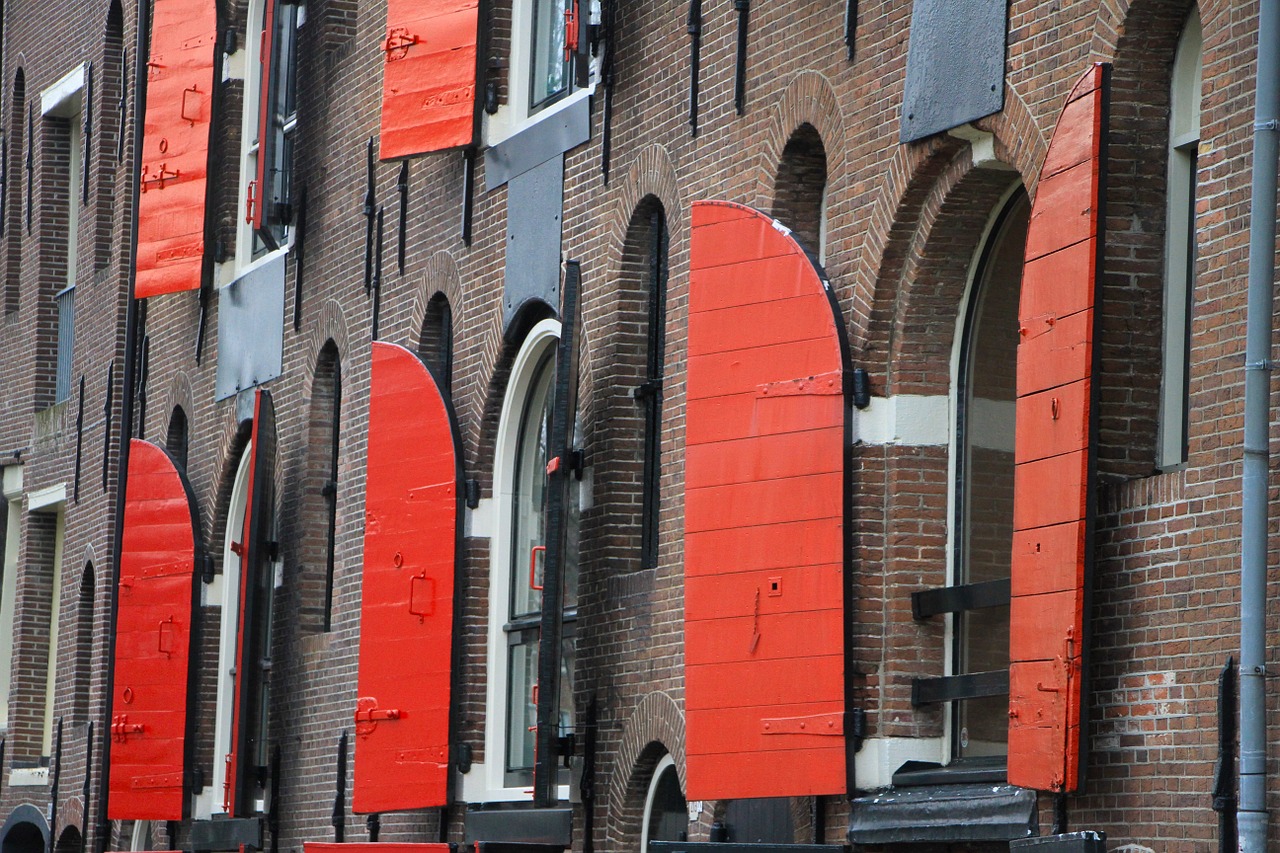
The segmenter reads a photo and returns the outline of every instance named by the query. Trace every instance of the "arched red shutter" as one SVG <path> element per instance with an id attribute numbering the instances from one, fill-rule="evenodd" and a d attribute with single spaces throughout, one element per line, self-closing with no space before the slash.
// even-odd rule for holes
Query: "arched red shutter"
<path id="1" fill-rule="evenodd" d="M 381 159 L 393 159 L 469 145 L 475 140 L 478 19 L 478 0 L 387 0 L 387 33 L 380 47 L 384 58 L 384 71 L 380 153 Z"/>
<path id="2" fill-rule="evenodd" d="M 139 298 L 200 288 L 203 263 L 207 178 L 212 114 L 216 33 L 216 4 L 201 0 L 155 0 L 150 55 L 146 68 L 147 82 L 144 137 L 141 158 L 142 192 L 139 205 L 135 296 Z"/>
<path id="3" fill-rule="evenodd" d="M 245 794 L 257 768 L 266 768 L 268 759 L 266 741 L 268 720 L 270 631 L 274 585 L 274 463 L 276 452 L 276 429 L 274 408 L 270 392 L 260 388 L 256 392 L 250 451 L 252 455 L 241 550 L 240 600 L 232 729 L 232 751 L 227 770 L 229 789 L 228 813 L 235 817 L 250 811 Z"/>
<path id="4" fill-rule="evenodd" d="M 847 355 L 843 326 L 825 277 L 785 228 L 757 211 L 728 203 L 700 202 L 693 205 L 688 344 L 685 487 L 685 628 L 688 797 L 694 799 L 777 797 L 844 793 L 846 789 L 845 709 L 846 515 L 849 504 L 845 378 Z"/>
<path id="5" fill-rule="evenodd" d="M 1076 83 L 1055 129 L 1032 206 L 1021 295 L 1015 459 L 1015 499 L 1011 589 L 1009 782 L 1040 790 L 1074 791 L 1079 785 L 1085 654 L 1088 628 L 1086 609 L 1094 505 L 1095 297 L 1103 238 L 1108 66 L 1096 64 Z"/>
<path id="6" fill-rule="evenodd" d="M 412 352 L 391 343 L 373 342 L 367 459 L 366 508 L 360 635 L 353 810 L 363 813 L 441 806 L 447 804 L 454 583 L 457 562 L 460 462 L 452 412 L 430 372 Z"/>
<path id="7" fill-rule="evenodd" d="M 194 580 L 199 547 L 196 506 L 191 489 L 165 450 L 137 438 L 131 441 L 120 558 L 114 687 L 111 712 L 110 819 L 183 820 L 187 804 L 184 782 L 189 740 L 188 698 L 190 691 L 193 611 L 199 595 Z"/>

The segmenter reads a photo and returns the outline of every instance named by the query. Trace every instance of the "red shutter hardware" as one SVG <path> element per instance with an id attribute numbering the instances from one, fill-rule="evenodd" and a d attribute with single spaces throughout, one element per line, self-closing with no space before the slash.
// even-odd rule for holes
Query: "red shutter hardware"
<path id="1" fill-rule="evenodd" d="M 692 799 L 779 797 L 845 793 L 846 783 L 844 641 L 847 504 L 845 366 L 843 327 L 828 288 L 818 269 L 786 229 L 749 207 L 700 201 L 693 205 L 687 384 L 688 392 L 685 488 L 685 609 L 688 796 Z"/>
<path id="2" fill-rule="evenodd" d="M 567 63 L 571 61 L 579 45 L 578 1 L 574 0 L 564 11 L 565 33 L 564 61 Z"/>
<path id="3" fill-rule="evenodd" d="M 364 545 L 353 802 L 354 812 L 365 813 L 441 806 L 447 802 L 449 729 L 454 590 L 459 518 L 459 459 L 452 413 L 430 372 L 414 354 L 394 344 L 373 342 Z"/>
<path id="4" fill-rule="evenodd" d="M 217 28 L 214 4 L 189 0 L 155 0 L 146 100 L 144 137 L 141 158 L 143 189 L 138 218 L 136 298 L 200 288 L 203 262 L 207 180 Z"/>
<path id="5" fill-rule="evenodd" d="M 380 50 L 385 55 L 380 150 L 381 159 L 394 159 L 469 145 L 474 141 L 478 18 L 478 0 L 387 0 L 387 33 Z"/>
<path id="6" fill-rule="evenodd" d="M 1014 538 L 1011 571 L 1009 782 L 1026 787 L 1067 792 L 1078 790 L 1081 774 L 1082 663 L 1087 616 L 1084 612 L 1091 544 L 1087 539 L 1093 499 L 1094 307 L 1102 238 L 1102 176 L 1105 169 L 1107 66 L 1095 65 L 1075 86 L 1057 124 L 1041 174 L 1029 224 L 1020 305 L 1015 456 Z"/>
<path id="7" fill-rule="evenodd" d="M 116 674 L 111 713 L 110 819 L 182 820 L 186 803 L 181 775 L 187 766 L 188 718 L 192 615 L 198 593 L 195 583 L 197 548 L 195 506 L 190 488 L 165 451 L 155 445 L 137 439 L 131 440 L 121 548 L 118 623 L 114 649 Z"/>
<path id="8" fill-rule="evenodd" d="M 278 43 L 275 30 L 279 0 L 268 0 L 265 5 L 259 55 L 261 80 L 259 88 L 258 145 L 255 180 L 262 201 L 251 209 L 252 223 L 255 229 L 261 230 L 267 225 L 265 212 L 272 200 L 271 170 L 276 155 L 274 126 L 275 118 L 275 108 L 278 95 L 275 67 L 279 59 L 276 55 Z"/>

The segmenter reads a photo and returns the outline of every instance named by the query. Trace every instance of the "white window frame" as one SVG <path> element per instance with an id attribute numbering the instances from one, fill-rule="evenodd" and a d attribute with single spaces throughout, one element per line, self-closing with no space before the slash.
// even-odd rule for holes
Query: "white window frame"
<path id="1" fill-rule="evenodd" d="M 592 57 L 589 73 L 589 86 L 578 89 L 571 78 L 568 92 L 556 101 L 536 110 L 531 110 L 529 103 L 533 60 L 533 12 L 534 0 L 513 0 L 512 7 L 510 48 L 507 85 L 507 101 L 493 115 L 483 114 L 482 135 L 487 146 L 495 145 L 538 123 L 546 120 L 569 108 L 594 94 L 600 71 L 599 57 Z M 580 0 L 580 38 L 586 37 L 589 24 L 600 20 L 600 6 L 598 0 Z"/>
<path id="2" fill-rule="evenodd" d="M 2 574 L 0 574 L 0 731 L 7 731 L 11 683 L 16 590 L 22 528 L 23 468 L 20 464 L 4 467 L 0 480 L 6 513 L 6 531 L 5 546 L 0 556 L 3 560 Z"/>
<path id="3" fill-rule="evenodd" d="M 55 514 L 54 549 L 52 559 L 52 572 L 50 596 L 50 610 L 41 743 L 41 755 L 47 758 L 52 756 L 54 744 L 54 714 L 58 675 L 59 632 L 61 625 L 61 606 L 63 587 L 63 556 L 65 537 L 65 488 L 57 486 L 28 494 L 28 512 L 32 514 Z"/>
<path id="4" fill-rule="evenodd" d="M 496 521 L 490 538 L 489 607 L 484 751 L 485 763 L 476 763 L 464 777 L 463 798 L 468 802 L 530 801 L 533 789 L 526 786 L 508 787 L 505 782 L 507 726 L 508 639 L 503 629 L 510 602 L 512 546 L 511 535 L 515 522 L 513 504 L 519 433 L 531 384 L 537 374 L 537 369 L 548 348 L 557 347 L 561 332 L 561 322 L 546 318 L 536 324 L 528 334 L 513 363 L 498 425 L 493 474 Z M 569 785 L 557 785 L 557 796 L 561 801 L 569 798 Z"/>
<path id="5" fill-rule="evenodd" d="M 670 753 L 666 753 L 659 760 L 654 769 L 648 785 L 642 816 L 640 853 L 647 853 L 649 840 L 649 828 L 651 821 L 654 802 L 662 775 L 669 769 L 677 773 L 678 781 L 678 771 L 674 759 Z"/>
<path id="6" fill-rule="evenodd" d="M 221 574 L 217 583 L 206 588 L 207 604 L 218 600 L 221 608 L 219 629 L 213 763 L 211 781 L 196 798 L 195 814 L 202 818 L 226 813 L 223 803 L 223 793 L 227 771 L 225 757 L 231 750 L 235 692 L 235 669 L 238 644 L 240 589 L 243 568 L 241 556 L 233 550 L 233 543 L 240 543 L 244 537 L 245 517 L 249 501 L 249 474 L 253 457 L 253 444 L 249 443 L 242 454 L 234 481 L 224 536 Z"/>
<path id="7" fill-rule="evenodd" d="M 243 97 L 240 162 L 240 173 L 236 219 L 236 246 L 231 277 L 225 283 L 291 250 L 296 234 L 296 228 L 287 228 L 284 245 L 255 259 L 253 255 L 256 239 L 255 229 L 252 223 L 246 221 L 249 183 L 257 179 L 259 117 L 262 93 L 261 54 L 266 5 L 273 0 L 249 0 L 243 65 L 238 66 L 243 75 Z M 299 2 L 297 28 L 299 32 L 306 21 L 306 5 Z M 257 187 L 255 204 L 262 204 L 265 188 Z M 231 69 L 237 65 L 229 60 L 224 78 L 232 76 Z M 287 129 L 292 129 L 296 122 L 296 115 L 294 121 Z"/>
<path id="8" fill-rule="evenodd" d="M 1170 78 L 1170 123 L 1168 137 L 1162 370 L 1156 466 L 1162 470 L 1179 469 L 1186 461 L 1188 399 L 1187 386 L 1191 292 L 1194 287 L 1194 265 L 1196 250 L 1194 236 L 1195 165 L 1199 147 L 1202 97 L 1203 33 L 1198 8 L 1193 7 L 1180 35 Z"/>
<path id="9" fill-rule="evenodd" d="M 959 440 L 959 419 L 961 415 L 960 380 L 964 362 L 965 329 L 972 301 L 975 297 L 984 253 L 994 236 L 1003 214 L 1013 198 L 1023 187 L 1020 180 L 1014 180 L 991 209 L 968 267 L 964 294 L 958 309 L 950 359 L 950 385 L 948 397 L 947 512 L 946 565 L 948 586 L 956 583 L 955 572 L 959 537 L 957 511 L 961 498 L 958 479 L 958 461 L 963 449 Z M 944 702 L 943 707 L 943 733 L 939 763 L 947 764 L 955 760 L 956 750 L 954 731 L 955 702 Z M 956 674 L 956 614 L 945 614 L 944 645 L 944 674 Z"/>

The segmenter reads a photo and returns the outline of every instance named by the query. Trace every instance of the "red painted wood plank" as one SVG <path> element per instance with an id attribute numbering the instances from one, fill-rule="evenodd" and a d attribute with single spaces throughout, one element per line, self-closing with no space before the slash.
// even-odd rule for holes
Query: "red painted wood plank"
<path id="1" fill-rule="evenodd" d="M 1083 520 L 1086 516 L 1089 457 L 1088 450 L 1071 453 L 1015 465 L 1015 491 L 1014 528 L 1018 531 Z"/>
<path id="2" fill-rule="evenodd" d="M 458 457 L 451 411 L 429 371 L 413 353 L 396 345 L 374 342 L 372 355 L 358 686 L 353 811 L 364 813 L 442 806 L 447 803 L 454 587 L 459 516 Z M 361 720 L 361 710 L 399 711 L 399 719 Z"/>
<path id="3" fill-rule="evenodd" d="M 813 796 L 844 788 L 844 748 L 842 742 L 823 749 L 796 749 L 785 751 L 743 751 L 735 753 L 693 754 L 687 756 L 687 799 L 702 799 L 719 799 L 741 799 L 759 797 L 761 790 L 783 790 L 796 792 L 793 796 Z M 717 780 L 714 785 L 708 780 Z"/>
<path id="4" fill-rule="evenodd" d="M 686 585 L 694 578 L 705 576 L 713 577 L 738 571 L 764 570 L 787 567 L 806 568 L 828 565 L 832 555 L 840 552 L 842 546 L 843 526 L 839 517 L 829 516 L 784 524 L 780 523 L 756 526 L 739 526 L 731 529 L 696 532 L 685 531 Z M 787 542 L 789 546 L 780 550 L 773 547 L 779 540 Z"/>
<path id="5" fill-rule="evenodd" d="M 1093 311 L 1089 310 L 1056 320 L 1052 323 L 1042 322 L 1025 326 L 1018 348 L 1017 392 L 1020 397 L 1077 381 L 1083 377 L 1093 375 Z"/>
<path id="6" fill-rule="evenodd" d="M 685 497 L 685 638 L 688 790 L 696 798 L 787 796 L 844 792 L 844 737 L 764 738 L 761 727 L 785 704 L 802 703 L 839 715 L 844 705 L 844 537 L 846 460 L 843 327 L 819 272 L 793 238 L 766 216 L 739 205 L 698 203 L 693 206 L 687 383 Z"/>
<path id="7" fill-rule="evenodd" d="M 125 730 L 111 739 L 109 818 L 116 819 L 183 820 L 187 799 L 181 777 L 185 769 L 188 696 L 197 550 L 195 509 L 188 486 L 165 450 L 136 438 L 130 442 L 129 475 L 125 496 L 116 635 L 113 650 L 116 672 L 111 704 L 111 721 L 122 726 L 142 726 L 142 731 Z"/>
<path id="8" fill-rule="evenodd" d="M 720 563 L 724 571 L 686 577 L 685 586 L 685 617 L 690 621 L 719 619 L 729 615 L 753 614 L 758 601 L 762 616 L 787 611 L 806 612 L 809 607 L 816 613 L 828 609 L 839 610 L 842 595 L 843 567 L 836 563 L 824 566 L 788 565 L 771 568 L 742 569 L 742 564 L 727 558 Z"/>
<path id="9" fill-rule="evenodd" d="M 1080 655 L 1080 630 L 1071 620 L 1084 602 L 1079 588 L 1036 595 L 1011 596 L 1011 647 L 1017 647 L 1016 660 L 1022 662 L 1060 659 L 1067 660 Z"/>
<path id="10" fill-rule="evenodd" d="M 696 445 L 686 448 L 686 476 L 709 486 L 782 479 L 816 473 L 842 473 L 843 436 L 830 428 L 795 433 L 763 436 Z"/>
<path id="11" fill-rule="evenodd" d="M 1015 596 L 1080 589 L 1084 581 L 1084 550 L 1085 528 L 1076 519 L 1070 523 L 1015 532 L 1013 537 L 1012 576 L 1011 594 Z"/>
<path id="12" fill-rule="evenodd" d="M 783 703 L 772 708 L 773 717 L 762 719 L 754 709 L 719 709 L 688 712 L 686 727 L 698 735 L 700 741 L 716 752 L 727 753 L 785 751 L 800 749 L 827 749 L 843 737 L 842 709 L 829 703 Z"/>
<path id="13" fill-rule="evenodd" d="M 842 517 L 840 503 L 831 501 L 833 494 L 842 494 L 842 479 L 839 474 L 820 473 L 812 475 L 772 481 L 741 483 L 730 485 L 686 488 L 686 531 L 695 533 L 705 530 L 717 530 L 804 520 Z M 786 545 L 780 541 L 776 546 Z"/>
<path id="14" fill-rule="evenodd" d="M 1089 160 L 1043 180 L 1037 187 L 1037 199 L 1032 208 L 1026 247 L 1026 258 L 1030 260 L 1055 252 L 1096 236 L 1097 218 L 1096 213 L 1098 178 L 1094 161 Z"/>
<path id="15" fill-rule="evenodd" d="M 143 189 L 139 202 L 135 296 L 139 298 L 200 287 L 203 261 L 205 210 L 217 26 L 215 5 L 197 0 L 156 0 L 153 13 L 143 140 L 141 156 Z"/>
<path id="16" fill-rule="evenodd" d="M 686 408 L 686 442 L 688 446 L 743 438 L 743 424 L 749 425 L 752 436 L 776 435 L 832 428 L 843 428 L 845 405 L 842 397 L 770 396 L 762 397 L 753 390 L 742 394 L 688 401 Z"/>
<path id="17" fill-rule="evenodd" d="M 1019 310 L 1020 324 L 1025 327 L 1043 325 L 1048 318 L 1060 319 L 1092 308 L 1095 297 L 1096 279 L 1094 269 L 1096 262 L 1096 241 L 1086 240 L 1056 252 L 1028 261 L 1024 267 Z"/>
<path id="18" fill-rule="evenodd" d="M 1016 424 L 1015 457 L 1020 463 L 1048 457 L 1086 449 L 1089 444 L 1089 417 L 1092 380 L 1085 378 L 1049 390 L 1019 397 L 1016 403 Z"/>
<path id="19" fill-rule="evenodd" d="M 1041 172 L 1042 177 L 1056 175 L 1079 164 L 1092 161 L 1095 156 L 1095 147 L 1101 119 L 1100 101 L 1095 97 L 1088 97 L 1097 91 L 1098 79 L 1088 79 L 1083 88 L 1077 86 L 1061 115 L 1053 137 L 1053 143 L 1047 153 Z"/>

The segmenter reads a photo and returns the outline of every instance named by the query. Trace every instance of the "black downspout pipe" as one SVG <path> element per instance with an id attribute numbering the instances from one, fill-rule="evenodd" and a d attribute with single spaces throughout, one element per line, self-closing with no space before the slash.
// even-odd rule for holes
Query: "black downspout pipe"
<path id="1" fill-rule="evenodd" d="M 118 596 L 129 452 L 133 426 L 134 387 L 136 376 L 139 316 L 139 300 L 135 299 L 138 218 L 139 214 L 141 153 L 144 141 L 145 111 L 151 6 L 146 0 L 138 4 L 134 75 L 133 152 L 128 266 L 120 428 L 111 558 L 112 571 L 108 631 L 110 653 L 106 665 L 104 719 L 101 770 L 99 785 L 96 850 L 105 853 L 110 843 L 109 799 L 111 719 L 115 677 L 114 652 L 118 619 Z"/>

